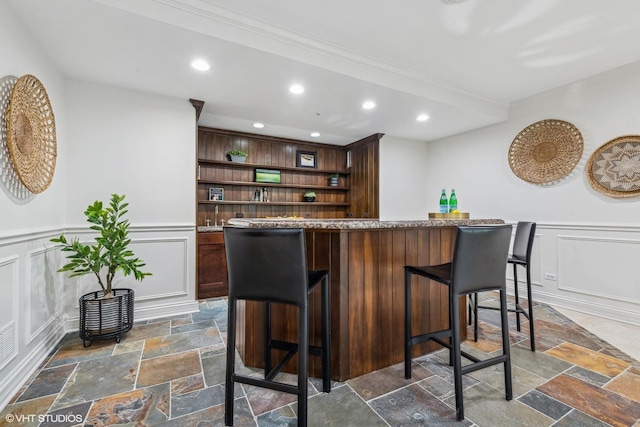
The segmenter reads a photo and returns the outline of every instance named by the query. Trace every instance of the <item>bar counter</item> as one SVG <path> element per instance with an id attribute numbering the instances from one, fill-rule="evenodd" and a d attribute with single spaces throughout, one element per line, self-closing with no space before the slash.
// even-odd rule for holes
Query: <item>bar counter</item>
<path id="1" fill-rule="evenodd" d="M 330 277 L 332 380 L 344 381 L 403 361 L 404 311 L 404 266 L 436 264 L 451 261 L 457 225 L 504 224 L 501 219 L 440 219 L 417 221 L 381 221 L 369 219 L 340 219 L 314 220 L 282 218 L 264 219 L 229 219 L 230 226 L 267 228 L 300 227 L 305 229 L 307 247 L 308 269 L 329 269 Z M 414 335 L 442 328 L 448 324 L 448 294 L 445 286 L 415 276 L 412 290 Z M 249 366 L 261 367 L 263 358 L 263 303 L 247 302 L 239 305 L 237 346 L 244 363 Z M 272 320 L 273 338 L 295 341 L 297 332 L 295 322 L 297 308 L 274 304 Z M 320 344 L 320 293 L 318 288 L 310 296 L 309 305 L 310 321 L 309 342 L 316 345 Z M 436 350 L 440 347 L 431 342 L 414 347 L 414 357 Z M 320 377 L 321 369 L 319 358 L 312 355 L 309 359 L 311 376 Z M 466 301 L 461 299 L 461 315 L 465 317 L 461 324 L 466 325 Z M 295 373 L 295 358 L 290 364 L 290 371 Z M 466 326 L 462 331 L 464 340 L 466 336 Z"/>

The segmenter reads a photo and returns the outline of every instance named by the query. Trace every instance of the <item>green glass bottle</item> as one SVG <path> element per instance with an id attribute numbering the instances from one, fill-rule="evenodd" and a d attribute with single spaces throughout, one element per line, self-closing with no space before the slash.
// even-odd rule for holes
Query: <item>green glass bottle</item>
<path id="1" fill-rule="evenodd" d="M 455 189 L 453 189 L 452 188 L 451 193 L 449 200 L 449 212 L 453 212 L 453 211 L 458 209 L 458 204 L 457 197 L 455 193 Z"/>
<path id="2" fill-rule="evenodd" d="M 439 205 L 439 212 L 442 213 L 447 213 L 449 210 L 449 204 L 445 189 L 443 188 L 441 193 Z"/>

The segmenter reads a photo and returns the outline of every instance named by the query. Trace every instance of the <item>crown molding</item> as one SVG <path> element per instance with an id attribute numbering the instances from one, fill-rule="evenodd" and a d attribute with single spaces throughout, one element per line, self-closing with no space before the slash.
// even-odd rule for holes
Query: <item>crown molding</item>
<path id="1" fill-rule="evenodd" d="M 302 33 L 279 26 L 221 5 L 213 0 L 151 0 L 151 2 L 132 2 L 128 0 L 94 0 L 98 3 L 230 42 L 341 74 L 374 84 L 422 97 L 445 104 L 481 113 L 502 120 L 506 119 L 508 114 L 508 105 L 463 90 L 443 81 L 394 66 L 394 65 L 335 45 L 312 38 Z"/>

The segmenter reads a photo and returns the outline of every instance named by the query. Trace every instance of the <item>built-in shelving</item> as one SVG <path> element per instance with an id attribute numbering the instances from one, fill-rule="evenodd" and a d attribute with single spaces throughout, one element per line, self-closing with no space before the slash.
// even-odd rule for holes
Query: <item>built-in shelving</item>
<path id="1" fill-rule="evenodd" d="M 314 168 L 292 167 L 270 164 L 262 164 L 246 162 L 235 162 L 227 160 L 215 160 L 199 158 L 197 163 L 202 164 L 220 165 L 226 167 L 253 169 L 257 168 L 274 169 L 289 171 L 293 171 L 297 173 L 320 174 L 329 175 L 327 174 L 337 173 L 341 175 L 350 175 L 350 171 L 346 170 L 340 170 L 320 169 Z"/>
<path id="2" fill-rule="evenodd" d="M 249 134 L 200 127 L 198 134 L 197 175 L 196 183 L 197 199 L 197 224 L 201 225 L 217 216 L 218 220 L 238 217 L 299 216 L 315 218 L 347 218 L 350 205 L 350 170 L 346 166 L 346 151 L 344 147 Z M 271 169 L 280 171 L 282 183 L 269 183 L 255 182 L 255 169 Z M 316 152 L 317 169 L 296 166 L 296 151 Z M 231 162 L 225 154 L 234 149 L 249 152 L 247 162 Z M 211 187 L 224 189 L 224 201 L 209 200 L 209 191 Z M 269 201 L 254 201 L 255 192 L 261 190 L 268 191 Z M 305 202 L 302 197 L 306 191 L 315 191 L 317 201 Z M 336 173 L 340 175 L 338 186 L 329 186 L 328 176 Z"/>

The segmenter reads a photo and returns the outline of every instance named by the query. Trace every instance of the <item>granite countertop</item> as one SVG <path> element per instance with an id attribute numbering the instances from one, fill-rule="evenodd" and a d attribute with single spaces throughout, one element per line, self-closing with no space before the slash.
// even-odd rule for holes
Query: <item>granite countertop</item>
<path id="1" fill-rule="evenodd" d="M 198 226 L 197 229 L 198 232 L 221 232 L 223 229 L 223 227 L 221 226 Z"/>
<path id="2" fill-rule="evenodd" d="M 229 219 L 228 224 L 231 226 L 265 228 L 295 228 L 299 227 L 317 229 L 381 229 L 404 228 L 439 227 L 466 225 L 495 224 L 504 224 L 504 220 L 500 219 L 440 219 L 420 220 L 398 221 L 383 221 L 371 219 L 298 219 L 276 218 L 244 218 L 242 219 Z M 199 230 L 204 227 L 198 227 Z"/>

